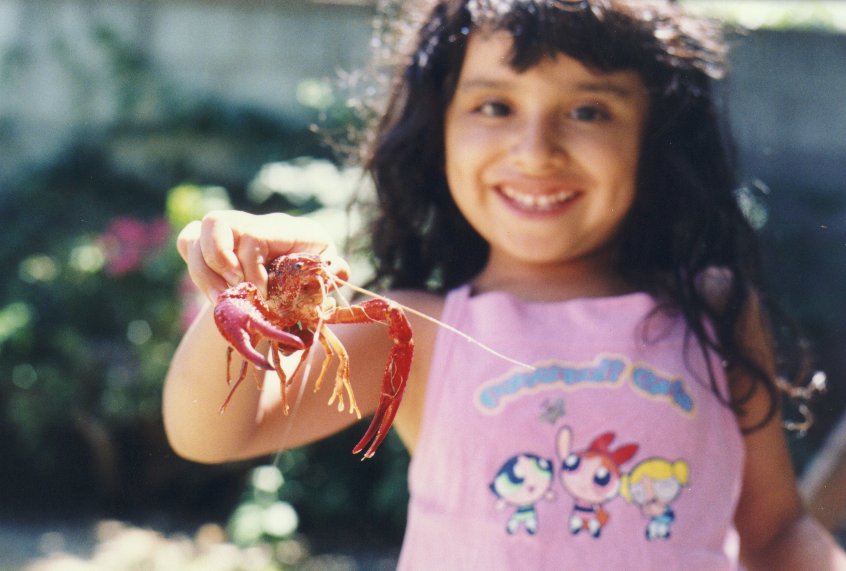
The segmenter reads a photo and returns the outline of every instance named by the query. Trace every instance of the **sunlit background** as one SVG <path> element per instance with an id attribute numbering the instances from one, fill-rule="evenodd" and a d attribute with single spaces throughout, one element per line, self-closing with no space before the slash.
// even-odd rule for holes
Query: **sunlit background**
<path id="1" fill-rule="evenodd" d="M 374 49 L 383 49 L 375 18 L 388 2 L 280 0 L 0 0 L 0 265 L 5 275 L 0 287 L 0 569 L 393 569 L 405 519 L 407 455 L 393 436 L 373 461 L 363 463 L 349 453 L 361 427 L 321 443 L 268 458 L 222 466 L 201 466 L 178 459 L 166 444 L 160 418 L 161 385 L 171 354 L 200 302 L 173 247 L 175 232 L 210 209 L 234 207 L 258 212 L 285 211 L 319 217 L 343 239 L 358 219 L 343 210 L 351 192 L 364 184 L 360 172 L 339 160 L 346 132 L 357 127 L 356 103 L 375 94 L 360 74 Z M 804 437 L 790 436 L 793 453 L 812 511 L 839 536 L 846 521 L 846 424 L 840 421 L 846 401 L 846 195 L 842 176 L 846 157 L 846 2 L 688 1 L 684 4 L 737 25 L 726 103 L 734 124 L 743 179 L 737 198 L 763 239 L 771 293 L 798 321 L 813 344 L 815 364 L 829 375 L 829 391 L 811 405 L 817 421 Z M 354 278 L 366 278 L 366 259 L 357 257 Z M 788 408 L 790 421 L 801 422 L 804 413 L 795 403 Z"/>

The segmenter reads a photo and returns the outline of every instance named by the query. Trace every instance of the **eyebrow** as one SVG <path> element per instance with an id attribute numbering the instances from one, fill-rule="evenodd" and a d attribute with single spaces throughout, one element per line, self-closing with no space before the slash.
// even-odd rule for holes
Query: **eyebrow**
<path id="1" fill-rule="evenodd" d="M 577 83 L 573 91 L 577 93 L 594 94 L 604 94 L 613 96 L 622 99 L 626 99 L 632 97 L 634 90 L 615 81 L 611 80 L 592 80 Z M 460 82 L 457 87 L 457 91 L 465 91 L 508 88 L 512 83 L 511 80 L 481 78 L 473 78 Z"/>
<path id="2" fill-rule="evenodd" d="M 576 87 L 576 92 L 595 93 L 600 93 L 607 94 L 621 98 L 630 98 L 633 94 L 634 90 L 615 81 L 592 81 L 579 83 Z"/>

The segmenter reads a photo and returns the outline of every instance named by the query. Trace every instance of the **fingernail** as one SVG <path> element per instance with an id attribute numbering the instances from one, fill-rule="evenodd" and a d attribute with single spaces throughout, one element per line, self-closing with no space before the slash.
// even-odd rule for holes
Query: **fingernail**
<path id="1" fill-rule="evenodd" d="M 226 272 L 223 277 L 229 285 L 236 285 L 242 281 L 242 277 L 234 272 Z"/>

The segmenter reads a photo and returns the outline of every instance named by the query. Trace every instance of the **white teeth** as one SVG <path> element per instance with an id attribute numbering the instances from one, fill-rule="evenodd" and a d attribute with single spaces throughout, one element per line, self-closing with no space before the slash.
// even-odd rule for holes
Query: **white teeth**
<path id="1" fill-rule="evenodd" d="M 522 193 L 508 186 L 503 186 L 500 191 L 507 197 L 525 209 L 542 210 L 548 210 L 569 200 L 577 194 L 573 191 L 562 191 L 552 194 L 530 194 Z"/>

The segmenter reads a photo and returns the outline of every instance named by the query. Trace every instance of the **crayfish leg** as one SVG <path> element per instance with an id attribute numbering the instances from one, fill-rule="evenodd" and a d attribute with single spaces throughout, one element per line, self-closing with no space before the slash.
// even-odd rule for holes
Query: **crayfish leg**
<path id="1" fill-rule="evenodd" d="M 328 367 L 332 355 L 336 355 L 339 361 L 334 388 L 328 404 L 331 405 L 337 398 L 339 412 L 344 410 L 343 392 L 346 391 L 350 406 L 350 413 L 361 419 L 361 416 L 350 381 L 350 369 L 348 353 L 340 340 L 329 328 L 324 326 L 321 331 L 320 341 L 326 351 L 326 355 L 320 375 L 314 389 L 317 390 Z"/>
<path id="2" fill-rule="evenodd" d="M 228 384 L 231 384 L 231 389 L 219 410 L 220 415 L 224 413 L 234 394 L 239 385 L 245 380 L 248 370 L 249 364 L 245 359 L 242 363 L 238 379 L 233 384 L 227 373 L 227 378 Z"/>
<path id="3" fill-rule="evenodd" d="M 332 348 L 328 343 L 322 333 L 319 340 L 324 350 L 325 355 L 321 365 L 321 369 L 314 383 L 314 392 L 318 391 L 322 385 L 324 378 L 329 366 L 331 363 L 335 354 Z M 331 404 L 331 399 L 329 404 Z"/>
<path id="4" fill-rule="evenodd" d="M 232 356 L 234 349 L 228 345 L 226 353 L 226 381 L 227 385 L 232 385 L 231 368 Z M 241 368 L 238 376 L 242 376 L 246 374 L 247 361 L 242 360 Z"/>
<path id="5" fill-rule="evenodd" d="M 230 345 L 227 349 L 226 357 L 227 361 L 226 365 L 227 377 L 226 379 L 227 385 L 232 385 L 231 369 L 231 365 L 233 349 Z M 249 365 L 249 362 L 245 360 L 242 360 L 241 367 L 239 373 L 239 382 L 243 380 L 247 373 L 247 369 Z"/>
<path id="6" fill-rule="evenodd" d="M 231 346 L 227 346 L 226 355 L 226 381 L 227 385 L 231 385 L 232 382 L 231 377 L 231 365 L 233 349 Z"/>
<path id="7" fill-rule="evenodd" d="M 290 377 L 292 379 L 296 377 L 303 365 L 307 360 L 309 356 L 311 348 L 311 344 L 305 348 L 300 356 L 299 360 L 297 365 L 293 371 Z"/>
<path id="8" fill-rule="evenodd" d="M 282 361 L 280 347 L 278 342 L 271 342 L 271 348 L 273 356 L 272 362 L 276 373 L 280 382 L 281 400 L 283 411 L 286 416 L 289 412 L 289 407 L 287 399 L 287 389 L 288 381 L 285 373 L 282 367 Z"/>

